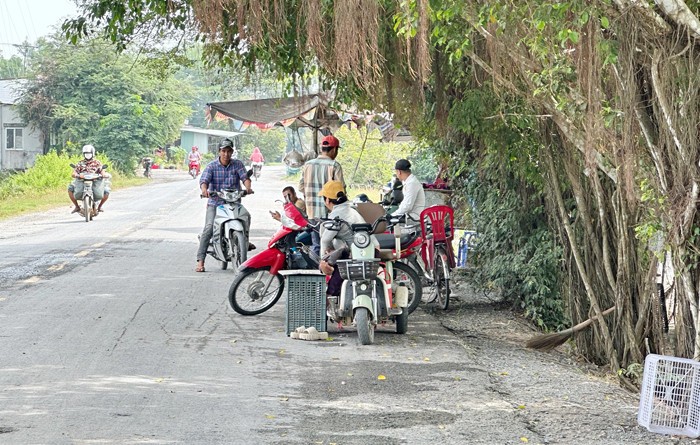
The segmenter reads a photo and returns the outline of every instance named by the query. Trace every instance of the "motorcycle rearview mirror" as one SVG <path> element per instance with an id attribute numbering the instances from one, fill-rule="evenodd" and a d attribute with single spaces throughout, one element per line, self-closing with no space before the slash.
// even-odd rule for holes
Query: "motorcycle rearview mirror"
<path id="1" fill-rule="evenodd" d="M 77 167 L 76 166 L 76 164 L 70 163 L 69 166 L 73 168 Z"/>

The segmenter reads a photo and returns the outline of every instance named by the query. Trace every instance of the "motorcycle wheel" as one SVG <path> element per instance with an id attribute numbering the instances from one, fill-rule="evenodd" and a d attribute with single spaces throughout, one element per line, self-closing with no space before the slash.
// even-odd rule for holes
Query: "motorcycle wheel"
<path id="1" fill-rule="evenodd" d="M 247 241 L 243 232 L 231 230 L 230 235 L 230 242 L 229 249 L 230 249 L 232 268 L 237 269 L 247 258 Z"/>
<path id="2" fill-rule="evenodd" d="M 371 319 L 369 315 L 369 310 L 364 307 L 360 307 L 356 309 L 354 319 L 357 329 L 359 342 L 363 345 L 369 345 L 373 343 L 374 339 L 374 327 L 372 326 Z"/>
<path id="3" fill-rule="evenodd" d="M 269 267 L 255 269 L 247 269 L 239 273 L 234 280 L 229 290 L 229 302 L 234 311 L 242 315 L 248 316 L 257 315 L 266 311 L 276 304 L 283 292 L 284 288 L 284 278 L 279 274 L 273 275 L 269 273 Z"/>
<path id="4" fill-rule="evenodd" d="M 190 171 L 190 175 L 191 175 L 194 180 L 196 176 L 196 171 L 195 169 L 191 169 Z"/>
<path id="5" fill-rule="evenodd" d="M 92 219 L 92 201 L 89 196 L 86 193 L 83 199 L 83 209 L 85 217 L 85 221 L 88 222 Z"/>
<path id="6" fill-rule="evenodd" d="M 396 330 L 396 334 L 405 334 L 408 329 L 408 317 L 409 313 L 408 308 L 403 308 L 402 314 L 395 316 Z"/>
<path id="7" fill-rule="evenodd" d="M 445 253 L 442 249 L 439 249 L 436 256 L 435 271 L 435 282 L 437 305 L 444 310 L 448 309 L 449 304 L 450 290 L 449 280 L 450 275 L 447 257 Z"/>
<path id="8" fill-rule="evenodd" d="M 420 277 L 409 265 L 399 262 L 394 262 L 393 267 L 393 282 L 397 284 L 404 283 L 408 289 L 409 294 L 408 299 L 408 304 L 407 308 L 410 315 L 418 306 L 422 298 L 422 286 Z"/>

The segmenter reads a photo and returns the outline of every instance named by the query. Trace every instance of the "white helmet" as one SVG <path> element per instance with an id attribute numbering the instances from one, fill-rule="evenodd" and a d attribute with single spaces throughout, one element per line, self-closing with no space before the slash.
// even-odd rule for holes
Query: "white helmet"
<path id="1" fill-rule="evenodd" d="M 84 158 L 89 160 L 95 157 L 95 147 L 92 145 L 83 145 L 82 151 Z"/>

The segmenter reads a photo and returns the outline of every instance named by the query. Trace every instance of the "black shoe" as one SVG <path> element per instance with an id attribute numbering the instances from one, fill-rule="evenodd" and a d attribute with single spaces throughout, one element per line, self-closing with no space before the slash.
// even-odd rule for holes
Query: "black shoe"
<path id="1" fill-rule="evenodd" d="M 256 247 L 253 243 L 249 243 L 248 250 L 249 251 L 255 250 L 256 248 Z"/>

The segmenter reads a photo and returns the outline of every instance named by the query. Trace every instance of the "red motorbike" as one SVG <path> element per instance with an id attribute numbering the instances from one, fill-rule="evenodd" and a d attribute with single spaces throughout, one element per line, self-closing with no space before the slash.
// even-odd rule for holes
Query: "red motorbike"
<path id="1" fill-rule="evenodd" d="M 423 239 L 419 231 L 409 233 L 402 233 L 400 238 L 401 252 L 401 262 L 396 262 L 394 265 L 395 282 L 403 282 L 408 288 L 408 293 L 409 297 L 408 306 L 409 314 L 413 312 L 418 306 L 422 298 L 422 282 L 418 271 L 421 271 L 417 258 L 423 244 Z M 391 233 L 386 233 L 382 234 L 374 234 L 382 249 L 391 249 L 395 250 L 395 236 Z"/>
<path id="2" fill-rule="evenodd" d="M 256 315 L 264 312 L 274 306 L 283 293 L 285 280 L 280 271 L 291 269 L 318 269 L 320 259 L 308 246 L 299 242 L 296 238 L 309 230 L 316 230 L 293 203 L 286 202 L 280 220 L 282 227 L 276 232 L 268 243 L 267 249 L 260 252 L 243 263 L 238 269 L 238 273 L 229 290 L 229 303 L 236 312 L 242 315 Z"/>
<path id="3" fill-rule="evenodd" d="M 189 164 L 189 173 L 192 177 L 193 179 L 196 178 L 199 174 L 200 166 L 199 162 L 195 161 L 190 161 Z"/>

